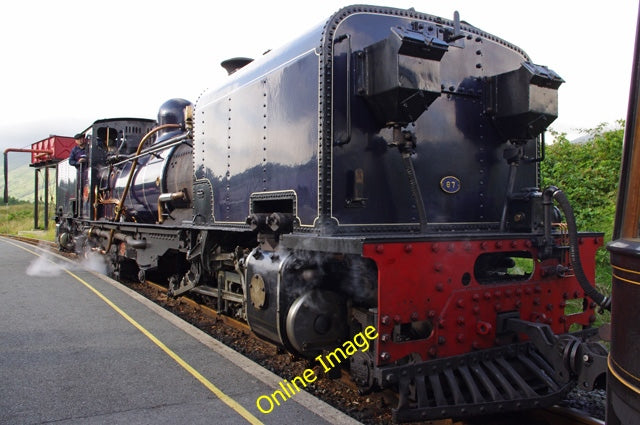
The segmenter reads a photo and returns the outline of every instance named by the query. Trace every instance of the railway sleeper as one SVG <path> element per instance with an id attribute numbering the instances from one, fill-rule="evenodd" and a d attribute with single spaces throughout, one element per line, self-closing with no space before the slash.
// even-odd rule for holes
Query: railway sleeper
<path id="1" fill-rule="evenodd" d="M 505 346 L 438 360 L 412 362 L 399 366 L 394 366 L 378 369 L 378 382 L 398 388 L 399 404 L 392 412 L 393 422 L 406 422 L 450 418 L 460 418 L 534 408 L 551 405 L 561 400 L 578 382 L 584 389 L 596 383 L 597 378 L 584 372 L 596 362 L 606 361 L 606 350 L 594 349 L 593 343 L 584 341 L 596 331 L 590 330 L 557 337 L 545 331 L 545 326 L 532 322 L 530 327 L 516 320 L 510 327 L 529 336 L 529 340 L 515 345 Z"/>

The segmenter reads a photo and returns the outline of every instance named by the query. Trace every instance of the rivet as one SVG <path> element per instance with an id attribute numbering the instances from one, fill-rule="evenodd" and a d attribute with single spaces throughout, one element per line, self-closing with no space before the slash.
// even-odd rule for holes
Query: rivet
<path id="1" fill-rule="evenodd" d="M 376 245 L 376 248 L 375 249 L 378 254 L 382 254 L 384 251 L 384 246 L 382 245 Z"/>
<path id="2" fill-rule="evenodd" d="M 490 323 L 482 321 L 478 321 L 476 327 L 476 332 L 481 335 L 487 335 L 491 332 L 492 328 L 492 326 Z"/>
<path id="3" fill-rule="evenodd" d="M 388 315 L 384 315 L 383 317 L 382 315 L 381 322 L 384 326 L 385 325 L 389 324 L 390 320 L 390 319 Z"/>
<path id="4" fill-rule="evenodd" d="M 389 361 L 391 357 L 389 353 L 387 352 L 382 352 L 380 355 L 381 360 L 384 361 Z"/>
<path id="5" fill-rule="evenodd" d="M 404 247 L 404 251 L 407 253 L 411 253 L 413 249 L 412 245 L 410 244 L 406 244 Z"/>

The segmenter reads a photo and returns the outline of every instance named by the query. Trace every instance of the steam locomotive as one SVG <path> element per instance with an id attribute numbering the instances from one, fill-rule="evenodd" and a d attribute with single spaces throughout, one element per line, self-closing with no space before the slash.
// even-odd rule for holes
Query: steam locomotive
<path id="1" fill-rule="evenodd" d="M 393 387 L 399 398 L 392 415 L 397 422 L 504 412 L 553 404 L 576 385 L 586 389 L 603 382 L 607 351 L 594 341 L 596 307 L 608 308 L 609 300 L 593 288 L 595 252 L 604 240 L 600 233 L 577 233 L 570 205 L 559 188 L 540 189 L 539 163 L 544 159 L 544 131 L 557 116 L 557 90 L 564 80 L 548 67 L 534 64 L 523 50 L 454 17 L 451 21 L 415 11 L 371 6 L 351 6 L 338 11 L 320 26 L 257 59 L 237 58 L 222 63 L 231 73 L 222 87 L 204 92 L 195 103 L 173 98 L 161 106 L 157 121 L 131 118 L 97 120 L 81 133 L 88 142 L 86 163 L 76 169 L 63 160 L 58 169 L 57 240 L 63 250 L 91 249 L 103 253 L 114 276 L 135 272 L 138 278 L 164 277 L 173 296 L 189 291 L 211 298 L 221 312 L 245 319 L 255 334 L 309 359 L 324 354 L 339 356 L 336 347 L 372 325 L 378 334 L 369 351 L 355 353 L 342 363 L 363 391 Z"/>

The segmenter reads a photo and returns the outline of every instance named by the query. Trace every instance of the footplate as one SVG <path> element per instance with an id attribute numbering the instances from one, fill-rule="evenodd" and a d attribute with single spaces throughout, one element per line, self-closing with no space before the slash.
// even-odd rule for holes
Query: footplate
<path id="1" fill-rule="evenodd" d="M 399 395 L 399 405 L 392 412 L 394 422 L 403 422 L 447 418 L 456 418 L 525 409 L 551 405 L 560 400 L 576 384 L 570 381 L 568 372 L 558 371 L 551 363 L 546 360 L 530 341 L 519 344 L 496 348 L 445 359 L 409 364 L 381 369 L 379 379 L 387 386 L 397 386 Z"/>

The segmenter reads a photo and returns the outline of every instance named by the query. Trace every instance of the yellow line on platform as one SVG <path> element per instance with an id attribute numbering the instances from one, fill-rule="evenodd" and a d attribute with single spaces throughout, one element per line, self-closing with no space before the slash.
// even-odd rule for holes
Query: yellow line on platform
<path id="1" fill-rule="evenodd" d="M 250 423 L 256 425 L 263 423 L 241 405 L 233 399 L 224 393 L 168 347 L 150 332 L 90 284 L 69 270 L 62 269 L 68 274 L 85 286 L 142 333 L 162 350 L 177 363 L 194 377 L 203 385 L 218 397 L 222 401 L 238 413 Z M 37 256 L 42 257 L 40 254 L 27 248 L 9 241 L 6 242 Z M 47 259 L 47 261 L 53 262 Z"/>

